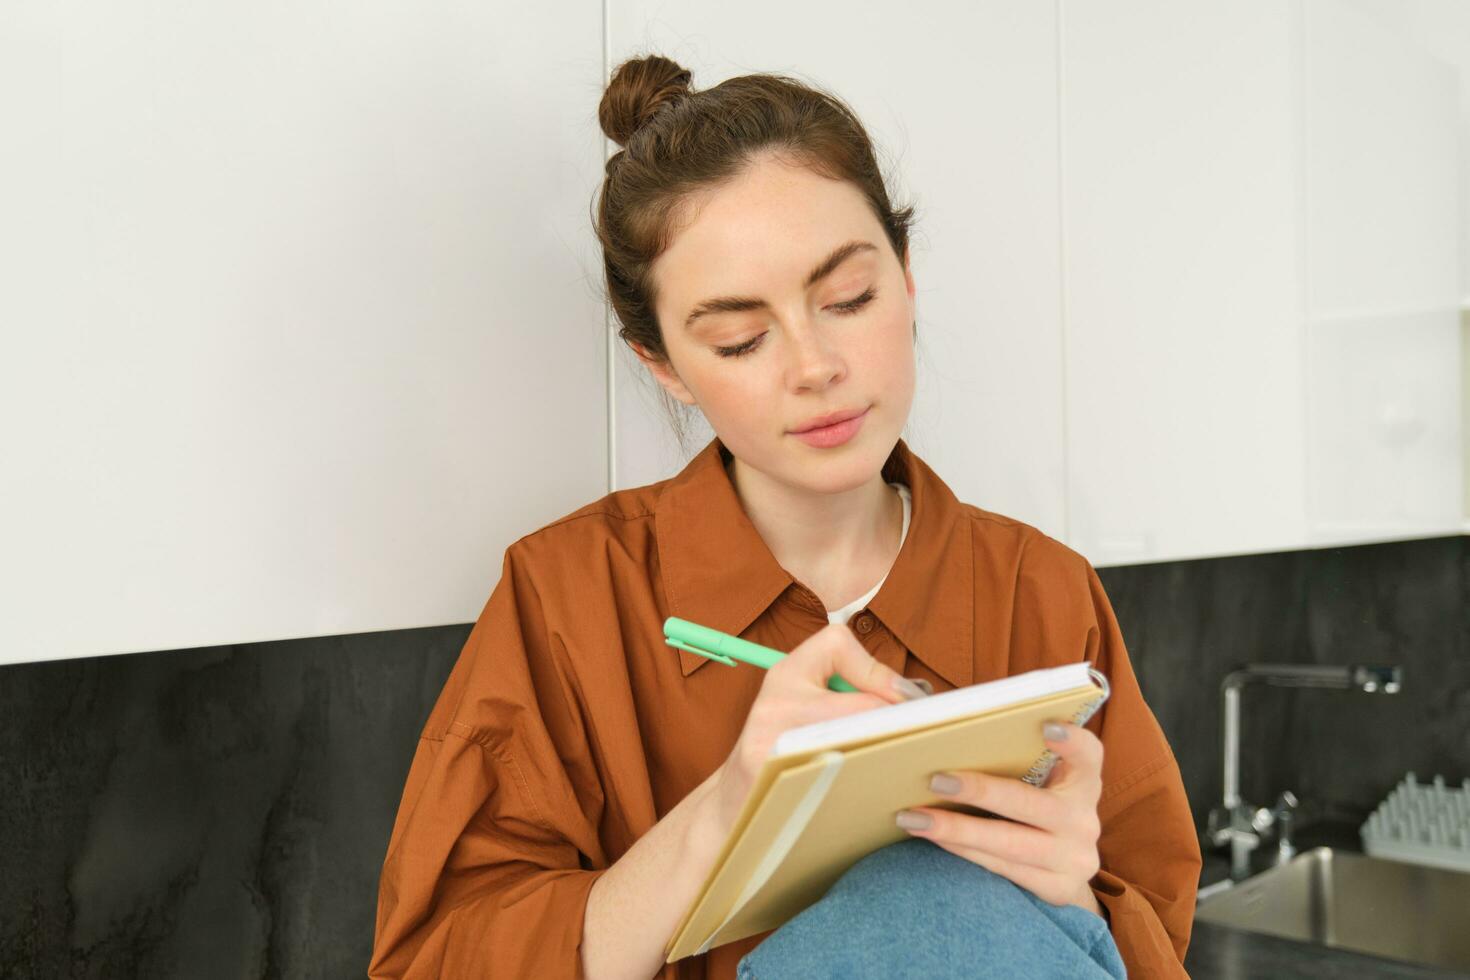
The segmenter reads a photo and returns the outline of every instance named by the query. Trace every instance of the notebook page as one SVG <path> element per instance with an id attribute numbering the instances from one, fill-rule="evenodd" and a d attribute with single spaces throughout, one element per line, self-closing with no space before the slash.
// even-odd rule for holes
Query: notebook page
<path id="1" fill-rule="evenodd" d="M 788 729 L 779 736 L 771 752 L 772 757 L 796 754 L 929 726 L 995 708 L 1073 689 L 1092 685 L 1088 663 L 1081 661 L 1052 668 L 1045 668 L 949 691 L 914 700 L 888 705 L 851 715 Z"/>

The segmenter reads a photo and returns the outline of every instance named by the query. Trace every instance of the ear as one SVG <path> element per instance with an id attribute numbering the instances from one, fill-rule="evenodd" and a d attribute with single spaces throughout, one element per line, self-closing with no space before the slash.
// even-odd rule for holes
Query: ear
<path id="1" fill-rule="evenodd" d="M 910 263 L 910 248 L 906 243 L 903 258 L 903 262 L 907 291 L 912 301 L 915 296 L 916 291 Z"/>
<path id="2" fill-rule="evenodd" d="M 643 346 L 635 342 L 629 341 L 629 346 L 639 358 L 655 379 L 670 395 L 686 405 L 696 405 L 696 400 L 681 381 L 668 360 L 656 358 Z"/>

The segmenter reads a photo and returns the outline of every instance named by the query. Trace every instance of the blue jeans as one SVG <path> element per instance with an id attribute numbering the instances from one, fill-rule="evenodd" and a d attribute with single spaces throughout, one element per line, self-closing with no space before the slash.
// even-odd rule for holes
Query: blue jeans
<path id="1" fill-rule="evenodd" d="M 786 980 L 790 978 L 1018 978 L 1085 980 L 1125 977 L 1124 965 L 1105 921 L 1078 906 L 1056 907 L 1009 881 L 922 838 L 909 838 L 879 849 L 853 865 L 821 899 L 778 928 L 738 962 L 738 980 Z"/>

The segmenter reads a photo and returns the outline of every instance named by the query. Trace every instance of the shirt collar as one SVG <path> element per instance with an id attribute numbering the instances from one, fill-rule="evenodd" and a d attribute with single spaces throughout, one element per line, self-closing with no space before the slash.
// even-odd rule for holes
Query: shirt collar
<path id="1" fill-rule="evenodd" d="M 734 635 L 740 634 L 796 581 L 777 561 L 744 511 L 724 465 L 725 448 L 717 435 L 663 488 L 655 504 L 655 524 L 665 593 L 670 614 Z M 957 688 L 973 683 L 974 587 L 972 523 L 948 486 L 899 438 L 881 470 L 885 481 L 906 483 L 912 496 L 909 530 L 888 576 L 868 607 L 909 651 Z M 711 661 L 697 654 L 677 650 L 685 677 Z"/>

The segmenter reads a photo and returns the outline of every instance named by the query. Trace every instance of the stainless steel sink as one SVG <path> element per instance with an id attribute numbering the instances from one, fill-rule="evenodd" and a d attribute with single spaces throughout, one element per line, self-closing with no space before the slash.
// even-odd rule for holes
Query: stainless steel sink
<path id="1" fill-rule="evenodd" d="M 1420 964 L 1470 971 L 1470 873 L 1433 868 L 1318 847 L 1199 901 L 1196 920 Z"/>

